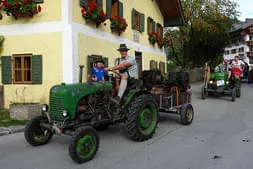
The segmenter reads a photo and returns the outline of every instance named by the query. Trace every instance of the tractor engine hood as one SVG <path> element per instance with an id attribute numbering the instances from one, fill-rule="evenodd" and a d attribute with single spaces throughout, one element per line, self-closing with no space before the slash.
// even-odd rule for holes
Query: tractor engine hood
<path id="1" fill-rule="evenodd" d="M 112 90 L 112 83 L 108 82 L 104 81 L 106 82 L 96 82 L 82 83 L 62 85 L 56 85 L 51 88 L 50 92 L 49 109 L 51 117 L 53 120 L 62 121 L 66 119 L 63 115 L 63 112 L 68 112 L 69 116 L 68 117 L 66 117 L 71 120 L 75 118 L 76 107 L 81 98 L 82 98 L 88 95 Z"/>

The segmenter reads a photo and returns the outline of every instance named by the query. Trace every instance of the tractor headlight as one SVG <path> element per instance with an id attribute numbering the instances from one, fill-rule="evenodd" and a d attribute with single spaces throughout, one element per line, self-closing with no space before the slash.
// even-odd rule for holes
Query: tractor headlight
<path id="1" fill-rule="evenodd" d="M 229 81 L 226 81 L 226 84 L 229 84 Z"/>
<path id="2" fill-rule="evenodd" d="M 65 118 L 66 117 L 69 115 L 69 112 L 66 110 L 63 110 L 62 114 Z"/>
<path id="3" fill-rule="evenodd" d="M 212 79 L 211 81 L 209 81 L 210 84 L 214 84 L 213 83 Z"/>
<path id="4" fill-rule="evenodd" d="M 47 104 L 43 104 L 42 106 L 42 110 L 43 112 L 47 112 L 49 107 L 48 106 Z"/>

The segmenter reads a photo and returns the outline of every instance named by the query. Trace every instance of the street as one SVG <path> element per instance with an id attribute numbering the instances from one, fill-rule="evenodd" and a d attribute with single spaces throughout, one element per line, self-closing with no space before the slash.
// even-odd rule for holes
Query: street
<path id="1" fill-rule="evenodd" d="M 152 139 L 144 142 L 134 142 L 127 138 L 121 126 L 111 127 L 103 132 L 99 132 L 100 140 L 100 147 L 94 159 L 88 163 L 82 164 L 77 164 L 72 161 L 68 153 L 69 136 L 54 136 L 48 145 L 37 147 L 33 147 L 26 143 L 23 133 L 18 133 L 0 137 L 0 169 L 239 169 L 252 169 L 253 163 L 253 93 L 253 84 L 243 84 L 242 89 L 242 97 L 231 103 L 231 97 L 226 96 L 218 97 L 209 97 L 205 100 L 200 100 L 201 83 L 192 85 L 192 102 L 195 113 L 195 118 L 192 124 L 188 126 L 181 125 L 174 117 L 166 115 L 162 115 L 161 120 L 155 134 Z"/>

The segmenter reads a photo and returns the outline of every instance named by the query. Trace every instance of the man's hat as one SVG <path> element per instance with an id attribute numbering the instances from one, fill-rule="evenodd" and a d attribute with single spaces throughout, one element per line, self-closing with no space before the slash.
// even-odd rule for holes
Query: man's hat
<path id="1" fill-rule="evenodd" d="M 116 50 L 121 51 L 127 51 L 131 49 L 127 48 L 126 44 L 120 44 L 120 45 L 119 49 Z"/>

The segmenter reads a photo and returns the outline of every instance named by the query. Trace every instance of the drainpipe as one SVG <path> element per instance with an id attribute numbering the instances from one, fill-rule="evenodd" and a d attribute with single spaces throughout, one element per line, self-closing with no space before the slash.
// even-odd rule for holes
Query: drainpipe
<path id="1" fill-rule="evenodd" d="M 84 65 L 79 65 L 79 83 L 82 83 L 83 71 Z"/>

